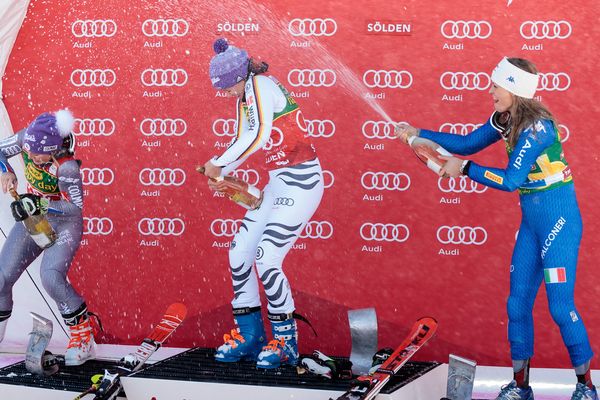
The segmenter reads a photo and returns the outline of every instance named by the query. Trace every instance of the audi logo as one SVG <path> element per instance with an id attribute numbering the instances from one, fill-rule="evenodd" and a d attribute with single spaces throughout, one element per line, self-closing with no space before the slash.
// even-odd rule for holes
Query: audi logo
<path id="1" fill-rule="evenodd" d="M 410 72 L 404 70 L 400 71 L 394 70 L 367 70 L 363 75 L 363 81 L 366 86 L 370 88 L 396 88 L 405 89 L 410 87 L 413 82 L 413 78 Z"/>
<path id="2" fill-rule="evenodd" d="M 540 80 L 538 86 L 538 90 L 555 91 L 566 91 L 570 87 L 571 81 L 570 76 L 562 72 L 557 73 L 540 73 Z"/>
<path id="3" fill-rule="evenodd" d="M 93 119 L 75 119 L 75 122 L 73 132 L 74 136 L 109 136 L 113 134 L 115 130 L 115 123 L 112 119 L 106 118 L 102 119 L 97 118 Z"/>
<path id="4" fill-rule="evenodd" d="M 336 127 L 333 121 L 329 120 L 305 120 L 306 126 L 306 130 L 309 136 L 314 137 L 323 137 L 327 138 L 333 136 L 335 132 Z"/>
<path id="5" fill-rule="evenodd" d="M 376 172 L 368 171 L 363 174 L 361 178 L 361 185 L 368 190 L 392 190 L 405 191 L 410 187 L 411 181 L 409 176 L 405 173 L 385 172 Z"/>
<path id="6" fill-rule="evenodd" d="M 112 184 L 114 180 L 114 172 L 109 168 L 81 168 L 82 180 L 83 185 L 102 186 L 107 186 Z"/>
<path id="7" fill-rule="evenodd" d="M 569 138 L 570 134 L 570 130 L 569 129 L 566 125 L 560 124 L 558 126 L 561 142 L 566 142 Z"/>
<path id="8" fill-rule="evenodd" d="M 397 122 L 397 123 L 385 121 L 377 121 L 367 120 L 362 126 L 362 133 L 366 138 L 371 139 L 395 139 L 394 130 L 396 124 L 401 124 L 407 122 Z"/>
<path id="9" fill-rule="evenodd" d="M 481 72 L 444 72 L 440 77 L 440 85 L 447 90 L 485 90 L 491 85 L 491 78 L 487 73 Z"/>
<path id="10" fill-rule="evenodd" d="M 290 198 L 280 197 L 278 197 L 274 199 L 273 205 L 292 206 L 296 203 L 295 202 L 294 199 Z"/>
<path id="11" fill-rule="evenodd" d="M 453 244 L 476 245 L 481 245 L 487 241 L 487 232 L 483 227 L 455 226 L 440 226 L 436 233 L 438 241 L 443 244 Z"/>
<path id="12" fill-rule="evenodd" d="M 233 237 L 237 232 L 238 228 L 241 223 L 241 220 L 227 219 L 214 219 L 210 226 L 210 230 L 213 235 L 217 237 Z"/>
<path id="13" fill-rule="evenodd" d="M 377 223 L 366 222 L 362 224 L 359 231 L 362 239 L 366 241 L 375 241 L 398 242 L 405 242 L 410 237 L 410 232 L 407 226 L 403 224 Z"/>
<path id="14" fill-rule="evenodd" d="M 482 126 L 482 124 L 462 123 L 445 123 L 440 126 L 439 131 L 447 132 L 464 136 L 470 133 L 474 130 Z"/>
<path id="15" fill-rule="evenodd" d="M 146 118 L 140 122 L 140 130 L 143 135 L 148 136 L 181 136 L 185 134 L 187 130 L 187 124 L 185 120 L 178 118 L 173 119 L 171 118 L 162 119 L 158 118 L 153 119 L 151 118 Z"/>
<path id="16" fill-rule="evenodd" d="M 4 147 L 2 150 L 5 156 L 13 156 L 22 152 L 22 148 L 18 145 L 14 144 L 16 145 L 12 145 Z"/>
<path id="17" fill-rule="evenodd" d="M 113 223 L 111 219 L 106 217 L 83 217 L 83 228 L 84 226 L 83 235 L 101 235 L 105 236 L 110 234 L 113 230 Z"/>
<path id="18" fill-rule="evenodd" d="M 144 86 L 170 87 L 174 86 L 181 87 L 187 83 L 188 79 L 187 73 L 184 69 L 179 68 L 175 69 L 145 69 L 141 75 L 141 81 Z"/>
<path id="19" fill-rule="evenodd" d="M 296 87 L 332 87 L 336 82 L 336 73 L 330 69 L 292 69 L 288 74 L 287 78 L 290 85 Z"/>
<path id="20" fill-rule="evenodd" d="M 77 87 L 85 86 L 86 87 L 111 87 L 116 81 L 116 75 L 114 71 L 110 69 L 75 69 L 70 76 L 70 80 L 71 84 Z"/>
<path id="21" fill-rule="evenodd" d="M 300 235 L 300 238 L 321 239 L 328 239 L 332 237 L 334 229 L 332 224 L 327 221 L 309 221 L 306 225 L 303 231 Z"/>
<path id="22" fill-rule="evenodd" d="M 179 218 L 142 218 L 138 224 L 138 229 L 139 233 L 145 236 L 181 236 L 185 230 L 185 224 L 183 220 Z"/>
<path id="23" fill-rule="evenodd" d="M 438 186 L 439 190 L 445 193 L 482 193 L 486 191 L 488 187 L 483 185 L 481 185 L 465 176 L 460 176 L 456 178 L 438 178 Z"/>
<path id="24" fill-rule="evenodd" d="M 526 21 L 521 24 L 520 31 L 521 36 L 525 39 L 566 39 L 572 34 L 572 27 L 569 22 L 562 20 L 560 21 Z"/>
<path id="25" fill-rule="evenodd" d="M 147 19 L 142 24 L 141 28 L 144 35 L 148 37 L 181 37 L 186 35 L 189 30 L 189 23 L 183 19 Z"/>
<path id="26" fill-rule="evenodd" d="M 139 180 L 142 185 L 147 186 L 182 186 L 186 179 L 185 171 L 179 168 L 143 168 L 139 174 Z"/>
<path id="27" fill-rule="evenodd" d="M 442 36 L 448 39 L 486 39 L 492 35 L 492 27 L 490 23 L 486 21 L 475 21 L 471 20 L 467 21 L 460 20 L 456 21 L 448 20 L 441 25 L 440 29 Z"/>
<path id="28" fill-rule="evenodd" d="M 284 138 L 284 134 L 283 133 L 279 128 L 275 127 L 273 127 L 271 131 L 271 134 L 267 142 L 263 147 L 264 151 L 268 151 L 275 147 L 280 146 L 283 142 Z"/>
<path id="29" fill-rule="evenodd" d="M 256 186 L 259 182 L 260 181 L 260 177 L 259 172 L 253 169 L 237 169 L 233 171 L 233 176 L 234 176 L 248 183 L 248 184 Z"/>
<path id="30" fill-rule="evenodd" d="M 72 24 L 71 29 L 73 35 L 78 38 L 85 37 L 111 37 L 115 35 L 117 31 L 117 24 L 112 20 L 91 20 L 77 20 Z"/>
<path id="31" fill-rule="evenodd" d="M 296 18 L 291 20 L 288 26 L 288 30 L 292 36 L 333 36 L 337 30 L 337 25 L 336 21 L 330 18 L 318 18 L 312 19 L 308 18 L 304 19 Z"/>
<path id="32" fill-rule="evenodd" d="M 218 119 L 213 122 L 212 130 L 215 135 L 220 137 L 225 136 L 236 136 L 236 127 L 237 121 L 234 119 Z"/>
<path id="33" fill-rule="evenodd" d="M 327 170 L 323 170 L 322 172 L 324 184 L 324 188 L 326 189 L 332 187 L 334 183 L 335 179 L 334 175 L 331 171 Z"/>

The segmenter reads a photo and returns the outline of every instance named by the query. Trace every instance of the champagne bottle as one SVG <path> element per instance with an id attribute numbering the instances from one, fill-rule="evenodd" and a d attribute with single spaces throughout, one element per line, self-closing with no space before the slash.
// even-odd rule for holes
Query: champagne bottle
<path id="1" fill-rule="evenodd" d="M 262 191 L 241 179 L 231 176 L 224 176 L 226 177 L 208 178 L 215 182 L 224 181 L 226 187 L 223 191 L 230 199 L 246 209 L 253 210 L 258 208 L 261 204 L 263 197 Z M 195 168 L 200 174 L 205 174 L 205 169 L 202 165 Z"/>
<path id="2" fill-rule="evenodd" d="M 449 157 L 453 155 L 438 144 L 428 139 L 422 138 L 416 136 L 412 136 L 408 139 L 408 143 L 416 155 L 426 166 L 438 175 L 446 160 L 438 158 L 440 155 Z"/>
<path id="3" fill-rule="evenodd" d="M 46 216 L 40 214 L 38 215 L 31 215 L 22 221 L 27 230 L 36 244 L 41 248 L 45 249 L 53 245 L 57 239 L 57 235 L 56 233 L 48 221 Z M 17 201 L 21 199 L 14 188 L 9 189 L 11 196 Z"/>

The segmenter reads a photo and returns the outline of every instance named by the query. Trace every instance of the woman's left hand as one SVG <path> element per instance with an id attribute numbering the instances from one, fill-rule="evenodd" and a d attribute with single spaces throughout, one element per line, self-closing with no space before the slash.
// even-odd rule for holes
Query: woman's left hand
<path id="1" fill-rule="evenodd" d="M 455 178 L 462 175 L 461 172 L 461 168 L 464 160 L 456 157 L 450 156 L 452 157 L 446 156 L 439 156 L 439 158 L 447 160 L 443 167 L 440 169 L 439 175 L 443 177 L 451 177 Z"/>
<path id="2" fill-rule="evenodd" d="M 204 164 L 205 169 L 204 173 L 207 177 L 212 178 L 216 178 L 220 176 L 221 174 L 222 167 L 218 167 L 214 165 L 211 161 L 209 161 Z"/>

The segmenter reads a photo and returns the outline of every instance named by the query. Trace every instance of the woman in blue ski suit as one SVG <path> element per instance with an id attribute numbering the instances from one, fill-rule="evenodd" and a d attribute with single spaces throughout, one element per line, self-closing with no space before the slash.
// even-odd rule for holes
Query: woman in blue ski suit
<path id="1" fill-rule="evenodd" d="M 560 331 L 578 379 L 572 399 L 598 399 L 590 374 L 590 361 L 593 355 L 584 323 L 574 304 L 574 288 L 578 253 L 582 230 L 582 223 L 570 169 L 565 159 L 555 119 L 546 107 L 533 98 L 538 84 L 539 77 L 536 67 L 529 61 L 517 58 L 504 58 L 493 71 L 491 93 L 495 110 L 487 123 L 465 136 L 437 132 L 401 125 L 396 128 L 396 135 L 406 143 L 411 135 L 432 140 L 456 155 L 472 155 L 503 138 L 509 158 L 506 168 L 492 168 L 450 156 L 439 174 L 454 177 L 462 175 L 487 186 L 506 191 L 519 190 L 522 219 L 510 266 L 510 293 L 507 304 L 509 321 L 508 330 L 515 379 L 503 388 L 496 399 L 514 399 L 533 400 L 533 393 L 529 385 L 529 360 L 533 355 L 534 343 L 532 310 L 539 287 L 544 281 L 551 314 Z"/>

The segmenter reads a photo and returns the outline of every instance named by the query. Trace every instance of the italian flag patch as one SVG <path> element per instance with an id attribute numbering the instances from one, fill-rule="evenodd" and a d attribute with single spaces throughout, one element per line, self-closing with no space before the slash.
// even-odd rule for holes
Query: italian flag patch
<path id="1" fill-rule="evenodd" d="M 544 269 L 545 284 L 546 283 L 548 284 L 553 283 L 564 283 L 567 281 L 566 276 L 566 272 L 564 267 L 560 267 L 556 268 L 552 268 Z"/>

